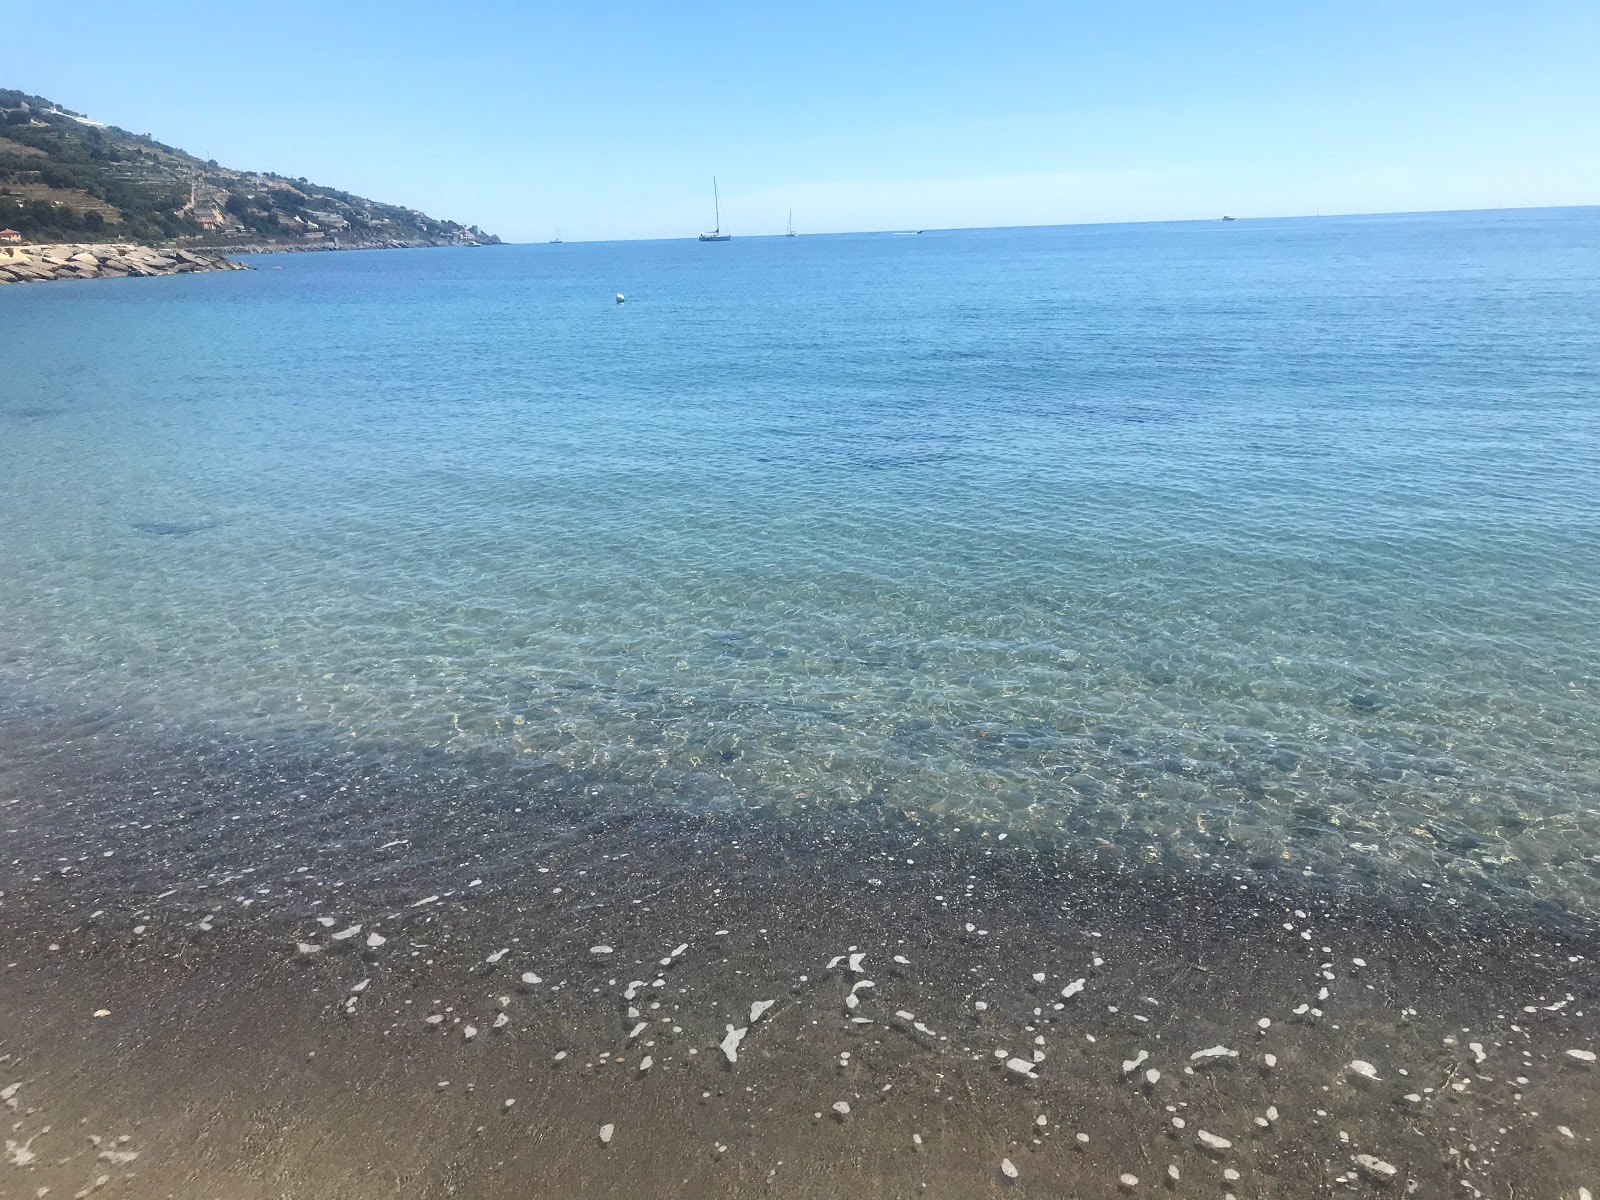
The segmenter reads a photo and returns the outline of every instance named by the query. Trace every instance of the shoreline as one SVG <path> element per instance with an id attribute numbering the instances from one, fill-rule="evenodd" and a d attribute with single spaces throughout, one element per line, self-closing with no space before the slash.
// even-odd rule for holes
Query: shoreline
<path id="1" fill-rule="evenodd" d="M 104 1174 L 127 1195 L 507 1196 L 668 1195 L 1133 1195 L 1302 1196 L 1386 1188 L 1418 1195 L 1573 1195 L 1597 1182 L 1600 1073 L 1579 1055 L 1600 1049 L 1591 923 L 1549 920 L 1537 905 L 1505 913 L 1153 864 L 1100 847 L 1041 848 L 984 837 L 958 843 L 891 814 L 614 811 L 586 792 L 494 782 L 446 788 L 412 763 L 377 767 L 238 745 L 233 769 L 171 741 L 140 751 L 115 728 L 90 728 L 72 755 L 15 756 L 0 780 L 0 820 L 13 846 L 1 875 L 0 1089 L 16 1083 L 13 1141 L 37 1156 L 0 1180 L 72 1193 Z M 510 856 L 489 847 L 497 819 L 522 831 Z M 729 1028 L 746 1029 L 731 1063 L 720 1048 Z"/>
<path id="2" fill-rule="evenodd" d="M 132 243 L 65 243 L 0 247 L 0 284 L 46 282 L 79 279 L 149 277 L 205 272 L 250 269 L 211 250 L 148 247 Z"/>
<path id="3" fill-rule="evenodd" d="M 324 252 L 382 249 L 407 249 L 498 244 L 390 239 L 346 245 L 324 243 L 162 247 L 130 243 L 61 243 L 0 246 L 0 285 L 101 278 L 148 277 L 218 271 L 249 270 L 248 265 L 231 260 L 228 255 Z"/>

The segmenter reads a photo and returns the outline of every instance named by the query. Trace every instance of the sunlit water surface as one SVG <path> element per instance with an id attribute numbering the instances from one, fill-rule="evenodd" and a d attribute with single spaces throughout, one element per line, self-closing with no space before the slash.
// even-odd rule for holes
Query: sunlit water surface
<path id="1" fill-rule="evenodd" d="M 1600 209 L 1219 223 L 257 257 L 253 273 L 0 289 L 0 690 L 12 699 L 92 706 L 193 735 L 305 740 L 383 757 L 516 754 L 658 803 L 810 809 L 855 805 L 914 815 L 930 828 L 1005 831 L 1359 881 L 1363 887 L 1434 885 L 1592 908 L 1600 893 Z"/>

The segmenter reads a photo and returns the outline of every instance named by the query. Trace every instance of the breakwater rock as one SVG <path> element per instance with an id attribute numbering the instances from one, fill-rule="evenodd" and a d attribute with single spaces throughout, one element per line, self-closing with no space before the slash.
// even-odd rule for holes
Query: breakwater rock
<path id="1" fill-rule="evenodd" d="M 0 284 L 57 280 L 169 275 L 207 271 L 241 270 L 246 268 L 213 251 L 156 248 L 127 243 L 109 244 L 67 244 L 0 247 Z"/>

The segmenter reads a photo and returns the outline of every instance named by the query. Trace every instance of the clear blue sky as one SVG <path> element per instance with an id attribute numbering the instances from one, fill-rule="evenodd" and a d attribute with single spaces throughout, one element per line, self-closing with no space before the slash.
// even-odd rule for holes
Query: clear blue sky
<path id="1" fill-rule="evenodd" d="M 70 3 L 0 4 L 8 50 L 0 81 L 236 167 L 276 170 L 488 228 L 514 240 L 626 238 L 688 235 L 710 225 L 710 175 L 722 179 L 725 222 L 737 235 L 778 232 L 791 205 L 801 231 L 963 226 L 1600 203 L 1600 5 L 1596 0 L 1259 2 L 847 3 L 479 3 L 161 4 L 74 0 Z"/>

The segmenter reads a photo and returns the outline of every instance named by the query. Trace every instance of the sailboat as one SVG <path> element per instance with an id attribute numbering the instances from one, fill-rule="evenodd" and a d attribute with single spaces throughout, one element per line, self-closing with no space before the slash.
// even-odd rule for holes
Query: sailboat
<path id="1" fill-rule="evenodd" d="M 796 237 L 797 235 L 793 227 L 792 220 L 792 208 L 789 212 L 785 235 L 787 237 Z"/>
<path id="2" fill-rule="evenodd" d="M 714 199 L 716 223 L 713 231 L 699 233 L 699 240 L 703 242 L 719 242 L 731 240 L 731 234 L 724 234 L 720 228 L 720 201 L 717 189 L 716 177 L 713 177 Z"/>
<path id="3" fill-rule="evenodd" d="M 548 244 L 562 244 L 563 240 L 558 226 L 557 226 L 554 237 L 549 240 Z"/>

